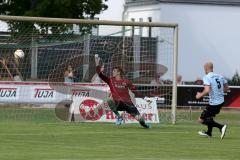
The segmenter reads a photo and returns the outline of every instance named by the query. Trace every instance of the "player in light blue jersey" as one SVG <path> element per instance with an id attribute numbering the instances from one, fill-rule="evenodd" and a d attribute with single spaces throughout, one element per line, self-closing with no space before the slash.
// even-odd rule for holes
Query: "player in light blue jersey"
<path id="1" fill-rule="evenodd" d="M 209 102 L 208 106 L 204 109 L 199 118 L 199 122 L 205 125 L 207 125 L 208 129 L 205 133 L 205 131 L 198 131 L 199 135 L 209 137 L 213 136 L 212 135 L 212 131 L 213 127 L 215 127 L 219 129 L 221 133 L 221 139 L 223 139 L 224 138 L 227 126 L 226 124 L 224 125 L 218 123 L 214 121 L 214 119 L 215 115 L 219 113 L 224 103 L 224 92 L 228 92 L 228 85 L 226 81 L 223 76 L 220 75 L 213 72 L 213 62 L 209 62 L 204 65 L 204 68 L 206 75 L 203 77 L 204 87 L 203 91 L 196 94 L 196 99 L 199 99 L 207 95 L 209 95 Z"/>

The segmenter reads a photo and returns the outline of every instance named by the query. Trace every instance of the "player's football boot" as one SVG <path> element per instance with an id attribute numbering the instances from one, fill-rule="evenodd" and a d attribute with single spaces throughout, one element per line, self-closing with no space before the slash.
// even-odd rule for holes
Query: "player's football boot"
<path id="1" fill-rule="evenodd" d="M 226 123 L 222 128 L 221 131 L 221 139 L 223 139 L 225 135 L 227 127 Z"/>
<path id="2" fill-rule="evenodd" d="M 208 137 L 212 137 L 212 135 L 204 131 L 200 131 L 197 133 L 201 136 Z"/>

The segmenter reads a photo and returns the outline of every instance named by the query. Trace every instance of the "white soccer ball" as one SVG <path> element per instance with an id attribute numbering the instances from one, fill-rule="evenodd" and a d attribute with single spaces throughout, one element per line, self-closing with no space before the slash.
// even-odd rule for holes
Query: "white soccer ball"
<path id="1" fill-rule="evenodd" d="M 14 53 L 14 57 L 17 58 L 24 58 L 24 53 L 21 49 L 17 49 Z"/>

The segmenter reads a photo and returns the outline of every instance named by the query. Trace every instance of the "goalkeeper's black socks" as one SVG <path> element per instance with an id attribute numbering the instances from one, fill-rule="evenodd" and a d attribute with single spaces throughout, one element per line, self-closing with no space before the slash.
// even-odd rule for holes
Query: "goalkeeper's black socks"
<path id="1" fill-rule="evenodd" d="M 140 125 L 143 126 L 143 127 L 148 129 L 149 127 L 150 129 L 150 125 L 145 123 L 145 120 L 141 117 L 139 121 Z"/>
<path id="2" fill-rule="evenodd" d="M 121 118 L 121 116 L 118 111 L 114 110 L 112 110 L 116 116 L 117 118 Z"/>

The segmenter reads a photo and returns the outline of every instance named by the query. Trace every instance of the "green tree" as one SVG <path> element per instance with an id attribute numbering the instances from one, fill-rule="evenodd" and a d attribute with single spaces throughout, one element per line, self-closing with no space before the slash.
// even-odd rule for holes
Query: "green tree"
<path id="1" fill-rule="evenodd" d="M 238 72 L 236 70 L 236 72 L 231 79 L 227 79 L 229 85 L 238 86 L 240 85 L 240 77 Z"/>
<path id="2" fill-rule="evenodd" d="M 104 2 L 108 1 L 106 0 L 7 0 L 7 2 L 0 5 L 0 14 L 5 15 L 26 16 L 46 17 L 63 18 L 92 18 L 97 14 L 107 9 L 107 5 Z"/>
<path id="3" fill-rule="evenodd" d="M 108 6 L 104 3 L 108 0 L 7 0 L 7 2 L 0 4 L 0 14 L 4 15 L 25 16 L 43 17 L 62 18 L 74 18 L 78 19 L 88 18 L 92 19 L 96 15 L 107 9 Z M 48 24 L 42 24 L 38 23 L 38 28 L 33 23 L 11 22 L 6 22 L 9 24 L 10 30 L 12 33 L 20 35 L 25 32 L 28 27 L 28 34 L 31 34 L 35 32 L 38 32 L 42 34 L 48 34 L 50 30 L 52 34 L 58 34 L 63 33 L 67 31 L 72 28 L 72 25 L 57 25 L 59 26 Z M 88 32 L 92 26 L 80 26 L 80 31 L 87 28 Z M 40 25 L 40 30 L 39 28 Z"/>

